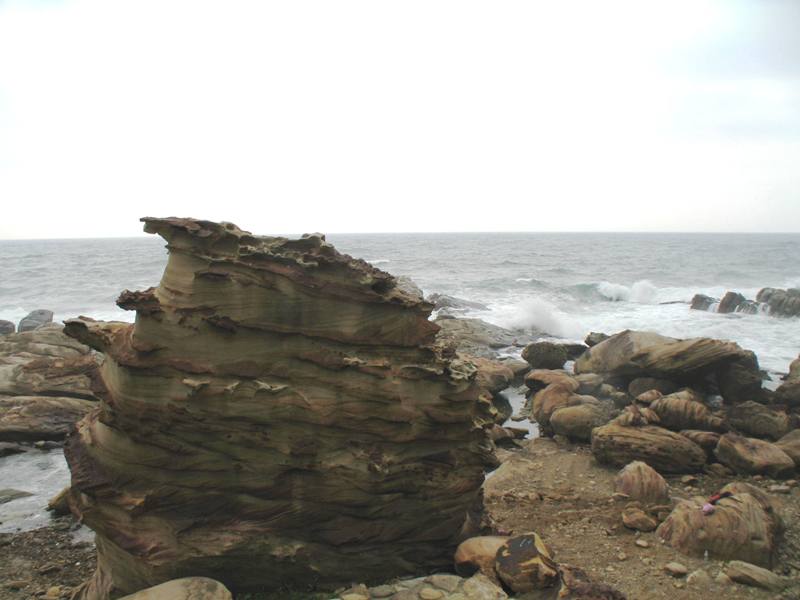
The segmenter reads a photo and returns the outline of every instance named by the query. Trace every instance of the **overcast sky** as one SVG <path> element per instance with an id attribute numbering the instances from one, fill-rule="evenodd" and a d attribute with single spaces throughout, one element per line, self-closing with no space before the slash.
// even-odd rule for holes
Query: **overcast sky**
<path id="1" fill-rule="evenodd" d="M 232 221 L 253 232 L 488 231 L 800 231 L 800 0 L 514 2 L 337 0 L 264 2 L 62 0 L 0 2 L 0 238 L 128 236 L 140 233 L 139 216 L 183 216 Z"/>

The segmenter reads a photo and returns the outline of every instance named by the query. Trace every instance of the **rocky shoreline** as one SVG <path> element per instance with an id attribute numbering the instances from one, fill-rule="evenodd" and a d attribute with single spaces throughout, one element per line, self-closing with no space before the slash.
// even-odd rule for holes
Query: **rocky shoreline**
<path id="1" fill-rule="evenodd" d="M 121 294 L 119 305 L 138 312 L 136 325 L 77 319 L 62 327 L 43 317 L 36 327 L 0 336 L 0 457 L 58 449 L 65 441 L 73 485 L 51 505 L 60 515 L 46 528 L 0 535 L 0 598 L 117 598 L 163 581 L 190 576 L 214 577 L 230 587 L 235 598 L 450 600 L 494 598 L 670 598 L 706 599 L 710 593 L 731 598 L 800 598 L 800 357 L 776 390 L 766 389 L 756 355 L 734 343 L 706 338 L 680 340 L 648 332 L 591 333 L 583 344 L 559 343 L 534 332 L 513 332 L 461 315 L 468 301 L 445 296 L 423 299 L 418 288 L 335 251 L 320 235 L 294 240 L 259 238 L 230 225 L 182 219 L 146 219 L 148 229 L 167 238 L 171 259 L 160 288 Z M 200 581 L 176 583 L 194 598 L 231 598 L 223 586 Z M 79 521 L 99 532 L 97 549 L 73 538 Z M 0 500 L 14 503 L 25 482 L 16 480 Z M 525 404 L 508 400 L 524 394 Z"/>

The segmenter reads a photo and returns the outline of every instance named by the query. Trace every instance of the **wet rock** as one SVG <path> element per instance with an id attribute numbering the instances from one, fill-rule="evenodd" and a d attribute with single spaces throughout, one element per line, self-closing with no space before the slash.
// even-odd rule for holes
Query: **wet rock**
<path id="1" fill-rule="evenodd" d="M 15 333 L 16 327 L 14 323 L 10 321 L 4 320 L 0 320 L 0 335 L 4 335 L 11 334 Z"/>
<path id="2" fill-rule="evenodd" d="M 69 334 L 105 353 L 101 376 L 108 389 L 101 409 L 86 416 L 64 446 L 72 477 L 71 509 L 96 535 L 98 570 L 76 600 L 105 596 L 112 587 L 126 594 L 202 567 L 203 573 L 243 592 L 316 582 L 323 590 L 361 580 L 380 581 L 450 566 L 457 542 L 469 535 L 486 468 L 493 460 L 491 404 L 475 382 L 476 367 L 445 352 L 429 316 L 433 306 L 398 288 L 392 275 L 340 253 L 317 234 L 295 239 L 254 236 L 232 225 L 187 219 L 147 219 L 144 228 L 167 239 L 169 259 L 159 287 L 141 292 L 124 292 L 117 303 L 137 312 L 135 324 L 70 320 L 66 327 Z"/>
<path id="3" fill-rule="evenodd" d="M 658 526 L 658 522 L 646 513 L 641 508 L 635 507 L 628 507 L 622 511 L 622 520 L 623 524 L 626 528 L 638 531 L 647 532 L 654 531 Z"/>
<path id="4" fill-rule="evenodd" d="M 468 577 L 479 571 L 491 579 L 496 581 L 495 565 L 495 558 L 499 549 L 509 540 L 509 536 L 478 536 L 467 539 L 458 546 L 454 558 L 456 573 L 464 577 Z"/>
<path id="5" fill-rule="evenodd" d="M 656 390 L 665 396 L 669 395 L 678 390 L 678 385 L 669 380 L 650 377 L 639 377 L 632 380 L 628 386 L 628 391 L 629 395 L 635 398 L 646 392 L 652 390 Z"/>
<path id="6" fill-rule="evenodd" d="M 728 291 L 721 300 L 718 307 L 717 312 L 723 314 L 732 313 L 736 312 L 740 305 L 748 300 L 741 294 L 736 292 Z"/>
<path id="7" fill-rule="evenodd" d="M 568 359 L 567 353 L 563 346 L 555 343 L 545 341 L 541 341 L 527 345 L 522 352 L 522 358 L 528 362 L 533 369 L 561 369 Z"/>
<path id="8" fill-rule="evenodd" d="M 614 481 L 614 488 L 615 492 L 624 494 L 634 500 L 638 500 L 647 504 L 657 504 L 669 502 L 669 495 L 667 483 L 657 471 L 642 461 L 634 461 L 625 466 L 617 475 Z"/>
<path id="9" fill-rule="evenodd" d="M 45 309 L 39 309 L 32 311 L 19 322 L 18 331 L 20 333 L 28 331 L 32 331 L 47 324 L 52 323 L 53 319 L 53 312 Z"/>
<path id="10" fill-rule="evenodd" d="M 62 440 L 74 427 L 77 422 L 96 407 L 96 403 L 81 399 L 40 396 L 0 396 L 0 440 L 8 442 L 51 440 Z"/>
<path id="11" fill-rule="evenodd" d="M 737 560 L 729 562 L 725 569 L 725 574 L 733 581 L 741 584 L 760 588 L 776 592 L 783 591 L 788 585 L 788 581 L 772 572 L 766 569 L 750 563 Z"/>
<path id="12" fill-rule="evenodd" d="M 176 579 L 126 596 L 120 600 L 232 600 L 232 595 L 222 583 L 205 577 L 186 577 L 188 578 Z"/>
<path id="13" fill-rule="evenodd" d="M 613 405 L 608 402 L 600 402 L 590 396 L 573 395 L 569 397 L 567 406 L 559 407 L 550 415 L 549 426 L 555 434 L 564 436 L 573 441 L 589 442 L 591 438 L 591 433 L 593 429 L 609 422 L 613 412 Z"/>
<path id="14" fill-rule="evenodd" d="M 774 444 L 788 455 L 794 462 L 796 467 L 800 466 L 800 429 L 795 429 L 782 437 Z"/>
<path id="15" fill-rule="evenodd" d="M 32 494 L 26 491 L 13 489 L 7 488 L 9 489 L 0 489 L 0 504 L 4 504 L 20 498 L 27 497 L 31 496 Z"/>
<path id="16" fill-rule="evenodd" d="M 766 441 L 753 438 L 747 438 L 731 432 L 722 436 L 715 450 L 715 454 L 718 460 L 738 473 L 749 474 L 763 474 L 772 477 L 789 477 L 795 468 L 794 461 L 782 450 L 777 446 Z"/>
<path id="17" fill-rule="evenodd" d="M 583 341 L 590 348 L 608 339 L 610 336 L 607 334 L 599 332 L 590 332 Z"/>
<path id="18" fill-rule="evenodd" d="M 434 321 L 441 329 L 438 335 L 439 339 L 453 345 L 457 351 L 467 355 L 494 359 L 497 358 L 497 349 L 509 347 L 522 347 L 533 341 L 533 336 L 527 334 L 514 332 L 475 318 L 439 318 Z"/>
<path id="19" fill-rule="evenodd" d="M 506 541 L 497 552 L 495 567 L 496 572 L 503 583 L 514 592 L 519 594 L 555 586 L 559 580 L 558 568 L 551 558 L 551 554 L 538 534 L 532 533 L 514 537 Z"/>
<path id="20" fill-rule="evenodd" d="M 786 412 L 776 410 L 753 401 L 747 401 L 731 407 L 728 412 L 728 420 L 732 426 L 740 432 L 749 436 L 774 440 L 778 440 L 790 430 L 791 422 Z"/>
<path id="21" fill-rule="evenodd" d="M 657 530 L 657 535 L 673 548 L 689 556 L 703 557 L 707 550 L 710 558 L 722 560 L 738 559 L 766 566 L 770 565 L 777 549 L 777 541 L 783 528 L 782 522 L 772 501 L 767 494 L 753 486 L 738 482 L 724 486 L 720 492 L 731 492 L 732 496 L 717 501 L 713 513 L 705 514 L 702 509 L 706 499 L 700 496 L 680 502 Z"/>
<path id="22" fill-rule="evenodd" d="M 465 312 L 471 310 L 489 310 L 489 307 L 484 304 L 444 294 L 434 293 L 427 296 L 427 301 L 434 305 L 435 310 L 448 309 L 454 312 Z"/>
<path id="23" fill-rule="evenodd" d="M 595 429 L 592 434 L 592 451 L 596 459 L 601 463 L 622 466 L 637 460 L 643 461 L 661 473 L 692 473 L 700 471 L 706 459 L 705 452 L 697 445 L 685 437 L 660 427 L 649 425 L 634 427 L 627 427 L 614 422 Z"/>
<path id="24" fill-rule="evenodd" d="M 800 289 L 793 288 L 786 290 L 771 288 L 764 288 L 757 293 L 756 302 L 766 303 L 769 307 L 769 314 L 774 316 L 789 317 L 793 317 L 800 316 Z"/>
<path id="25" fill-rule="evenodd" d="M 696 294 L 691 301 L 690 309 L 697 310 L 707 311 L 718 302 L 718 300 L 709 296 L 701 294 Z"/>

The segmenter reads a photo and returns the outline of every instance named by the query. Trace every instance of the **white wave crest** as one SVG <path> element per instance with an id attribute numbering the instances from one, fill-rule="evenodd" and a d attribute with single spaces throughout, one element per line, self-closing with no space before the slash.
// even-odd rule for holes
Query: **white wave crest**
<path id="1" fill-rule="evenodd" d="M 392 261 L 388 260 L 390 259 L 377 259 L 373 260 L 367 260 L 367 262 L 373 265 L 386 264 Z"/>
<path id="2" fill-rule="evenodd" d="M 581 339 L 585 333 L 585 328 L 579 321 L 561 311 L 552 304 L 542 299 L 535 298 L 525 300 L 514 306 L 502 326 L 513 328 L 534 328 L 551 335 L 558 337 L 572 339 Z"/>
<path id="3" fill-rule="evenodd" d="M 648 280 L 639 280 L 629 287 L 621 284 L 606 282 L 602 282 L 598 284 L 597 289 L 600 294 L 606 298 L 613 301 L 626 301 L 643 304 L 651 304 L 655 302 L 659 289 Z"/>

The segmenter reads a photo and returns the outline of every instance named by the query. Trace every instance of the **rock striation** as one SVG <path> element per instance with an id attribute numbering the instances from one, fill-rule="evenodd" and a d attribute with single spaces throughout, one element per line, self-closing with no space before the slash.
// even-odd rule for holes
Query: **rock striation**
<path id="1" fill-rule="evenodd" d="M 449 566 L 456 545 L 470 533 L 470 510 L 478 504 L 485 464 L 493 458 L 487 431 L 492 422 L 490 396 L 480 393 L 474 365 L 456 358 L 453 348 L 436 342 L 437 326 L 428 319 L 433 306 L 370 264 L 341 254 L 318 233 L 297 239 L 253 236 L 231 224 L 176 218 L 144 218 L 145 231 L 164 237 L 170 257 L 158 288 L 122 293 L 117 305 L 136 312 L 136 325 L 69 320 L 67 333 L 106 354 L 101 375 L 107 389 L 97 410 L 84 419 L 64 449 L 72 472 L 71 509 L 97 533 L 98 569 L 77 598 L 113 598 L 175 578 L 201 574 L 218 580 L 235 592 L 296 584 L 329 588 L 356 581 L 374 582 Z"/>

